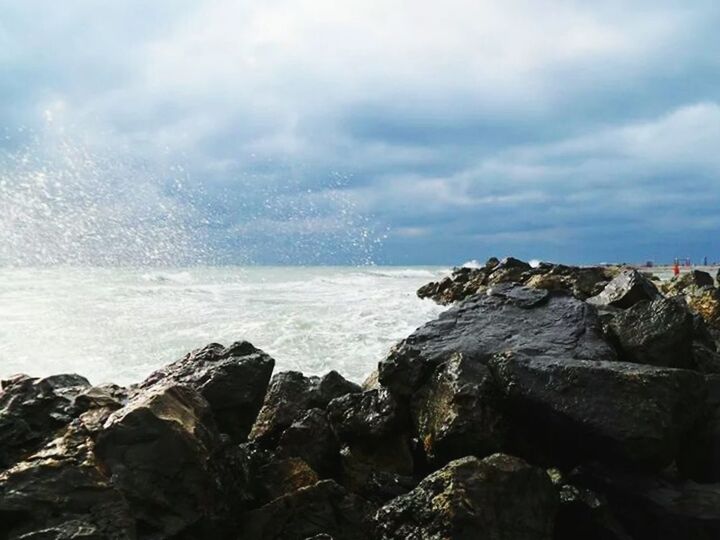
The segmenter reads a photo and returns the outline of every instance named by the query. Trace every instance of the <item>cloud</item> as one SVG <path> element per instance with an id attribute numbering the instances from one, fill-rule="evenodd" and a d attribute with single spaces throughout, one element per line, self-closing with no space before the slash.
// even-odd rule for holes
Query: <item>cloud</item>
<path id="1" fill-rule="evenodd" d="M 680 227 L 694 231 L 693 249 L 704 250 L 717 231 L 711 208 L 719 199 L 717 145 L 720 138 L 720 74 L 717 57 L 720 10 L 713 2 L 614 2 L 597 3 L 461 0 L 438 2 L 293 0 L 249 1 L 224 0 L 140 2 L 136 0 L 101 7 L 88 0 L 69 0 L 61 5 L 32 0 L 20 3 L 0 0 L 0 66 L 7 75 L 0 84 L 0 120 L 8 136 L 1 144 L 14 156 L 39 132 L 62 133 L 62 139 L 125 164 L 128 182 L 186 209 L 185 227 L 228 261 L 303 262 L 300 252 L 313 252 L 313 262 L 381 261 L 446 263 L 504 253 L 586 262 L 616 258 L 670 258 L 684 245 Z M 192 202 L 166 188 L 167 181 L 178 169 L 193 189 Z M 0 201 L 17 200 L 19 177 L 7 169 Z M 141 213 L 145 221 L 162 214 L 153 204 Z M 366 238 L 389 230 L 384 247 Z M 60 235 L 49 226 L 43 236 Z M 313 248 L 290 249 L 296 243 Z"/>

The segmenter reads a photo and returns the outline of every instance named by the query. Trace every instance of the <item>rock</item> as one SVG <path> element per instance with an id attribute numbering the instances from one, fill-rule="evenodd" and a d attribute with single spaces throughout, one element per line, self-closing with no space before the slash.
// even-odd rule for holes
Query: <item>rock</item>
<path id="1" fill-rule="evenodd" d="M 687 477 L 695 481 L 703 483 L 715 483 L 720 482 L 720 375 L 711 375 L 706 378 L 706 385 L 708 389 L 708 395 L 704 417 L 698 425 L 684 442 L 683 448 L 677 462 L 679 470 Z"/>
<path id="2" fill-rule="evenodd" d="M 502 283 L 523 283 L 527 278 L 526 274 L 532 270 L 532 266 L 528 263 L 512 257 L 507 257 L 502 260 L 490 270 L 487 280 L 487 285 L 496 285 Z"/>
<path id="3" fill-rule="evenodd" d="M 426 324 L 393 348 L 388 357 L 379 364 L 379 382 L 398 395 L 408 396 L 420 387 L 434 372 L 437 366 L 459 353 L 469 362 L 484 362 L 495 352 L 514 351 L 529 355 L 598 360 L 613 360 L 617 358 L 612 347 L 602 336 L 596 308 L 565 294 L 506 284 L 490 288 L 487 293 L 476 295 L 442 313 L 439 318 Z"/>
<path id="4" fill-rule="evenodd" d="M 379 377 L 378 369 L 374 369 L 362 383 L 361 388 L 364 391 L 380 388 Z"/>
<path id="5" fill-rule="evenodd" d="M 438 282 L 432 282 L 423 286 L 418 289 L 417 294 L 418 298 L 429 298 L 441 305 L 448 305 L 455 302 L 460 301 L 472 295 L 477 293 L 485 288 L 488 276 L 491 270 L 486 267 L 481 269 L 474 268 L 462 267 L 454 269 L 451 275 Z"/>
<path id="6" fill-rule="evenodd" d="M 271 381 L 262 406 L 250 434 L 250 439 L 255 440 L 268 447 L 275 445 L 285 429 L 308 410 L 312 408 L 324 409 L 332 399 L 350 393 L 362 391 L 359 386 L 346 380 L 336 372 L 332 371 L 321 378 L 317 377 L 305 377 L 301 372 L 289 371 L 276 374 Z"/>
<path id="7" fill-rule="evenodd" d="M 561 357 L 530 357 L 508 353 L 495 355 L 488 365 L 507 398 L 507 413 L 514 429 L 532 454 L 528 457 L 542 461 L 542 449 L 546 450 L 557 464 L 574 465 L 586 458 L 629 464 L 639 468 L 660 469 L 669 464 L 677 454 L 681 443 L 700 417 L 705 389 L 703 376 L 696 372 L 620 362 L 606 362 L 568 359 Z"/>
<path id="8" fill-rule="evenodd" d="M 23 539 L 64 540 L 72 538 L 131 540 L 136 539 L 136 523 L 129 505 L 123 495 L 113 487 L 93 452 L 93 446 L 90 434 L 80 421 L 75 421 L 53 440 L 47 443 L 42 449 L 0 474 L 0 537 L 11 539 Z"/>
<path id="9" fill-rule="evenodd" d="M 234 343 L 226 348 L 218 344 L 212 344 L 192 352 L 181 359 L 152 374 L 140 385 L 141 389 L 151 388 L 155 385 L 173 383 L 186 385 L 198 391 L 210 405 L 216 423 L 221 432 L 226 433 L 237 443 L 245 440 L 254 422 L 261 407 L 274 365 L 274 359 L 245 341 Z"/>
<path id="10" fill-rule="evenodd" d="M 707 540 L 720 538 L 720 485 L 701 485 L 690 481 L 674 480 L 659 476 L 651 476 L 596 467 L 585 466 L 574 474 L 575 480 L 605 495 L 614 513 L 635 540 Z"/>
<path id="11" fill-rule="evenodd" d="M 570 484 L 564 484 L 559 487 L 560 505 L 555 524 L 554 540 L 633 540 L 623 527 L 614 516 L 606 501 L 591 490 L 584 488 L 579 488 Z"/>
<path id="12" fill-rule="evenodd" d="M 660 293 L 655 285 L 638 271 L 631 269 L 627 269 L 622 271 L 606 285 L 606 287 L 599 294 L 588 299 L 589 303 L 602 306 L 611 306 L 626 309 L 643 300 L 653 300 L 659 297 Z"/>
<path id="13" fill-rule="evenodd" d="M 375 516 L 378 534 L 380 539 L 439 538 L 455 540 L 481 538 L 517 540 L 551 539 L 555 514 L 558 504 L 556 491 L 545 471 L 531 466 L 517 458 L 501 454 L 496 454 L 481 460 L 474 457 L 466 457 L 452 462 L 424 479 L 414 490 L 393 500 L 378 510 Z"/>
<path id="14" fill-rule="evenodd" d="M 246 540 L 303 540 L 320 535 L 327 535 L 335 540 L 365 540 L 373 537 L 370 517 L 373 509 L 366 501 L 348 492 L 341 486 L 331 480 L 325 480 L 278 498 L 258 509 L 245 513 L 240 520 L 241 526 L 237 537 Z"/>
<path id="15" fill-rule="evenodd" d="M 694 368 L 693 352 L 694 320 L 685 303 L 676 299 L 659 298 L 653 301 L 641 301 L 624 311 L 617 314 L 609 325 L 621 348 L 621 359 L 630 362 L 666 367 Z"/>
<path id="16" fill-rule="evenodd" d="M 95 454 L 112 481 L 113 486 L 124 494 L 143 534 L 164 538 L 198 526 L 200 522 L 211 522 L 221 513 L 227 511 L 223 477 L 215 467 L 212 458 L 220 450 L 220 440 L 208 404 L 195 390 L 183 385 L 153 387 L 134 397 L 127 405 L 111 414 L 100 433 L 96 437 Z"/>
<path id="17" fill-rule="evenodd" d="M 344 446 L 341 451 L 342 477 L 344 485 L 349 489 L 371 499 L 380 500 L 389 493 L 394 495 L 400 486 L 413 482 L 408 477 L 413 474 L 414 464 L 412 457 L 409 413 L 406 408 L 384 389 L 376 389 L 361 393 L 349 394 L 333 400 L 328 406 L 328 419 L 337 437 Z"/>
<path id="18" fill-rule="evenodd" d="M 528 286 L 548 290 L 567 290 L 578 299 L 585 300 L 600 293 L 616 273 L 616 269 L 609 267 L 580 267 L 542 263 L 537 269 L 533 269 L 533 275 L 524 283 Z"/>
<path id="19" fill-rule="evenodd" d="M 684 293 L 688 289 L 698 289 L 707 287 L 714 288 L 714 281 L 711 275 L 706 272 L 698 270 L 692 270 L 688 272 L 677 276 L 673 276 L 670 281 L 667 282 L 663 288 L 664 292 L 669 295 L 675 295 Z"/>
<path id="20" fill-rule="evenodd" d="M 297 457 L 302 459 L 307 463 L 323 478 L 333 477 L 338 474 L 340 463 L 340 446 L 324 413 L 321 409 L 310 409 L 305 415 L 296 420 L 282 433 L 276 451 L 276 455 L 282 458 Z"/>
<path id="21" fill-rule="evenodd" d="M 17 461 L 35 452 L 52 439 L 55 433 L 76 418 L 84 409 L 75 402 L 76 396 L 91 385 L 86 379 L 78 375 L 57 375 L 40 379 L 21 375 L 0 382 L 0 470 L 9 467 Z"/>
<path id="22" fill-rule="evenodd" d="M 415 426 L 429 461 L 436 466 L 441 466 L 452 460 L 469 454 L 482 457 L 501 451 L 505 440 L 506 427 L 503 415 L 499 407 L 500 393 L 490 371 L 485 365 L 468 360 L 458 353 L 450 357 L 414 395 L 412 408 Z"/>
<path id="23" fill-rule="evenodd" d="M 716 341 L 720 341 L 720 289 L 702 288 L 704 289 L 686 289 L 685 294 L 685 299 L 691 310 L 700 315 L 705 322 L 712 336 Z"/>
<path id="24" fill-rule="evenodd" d="M 272 461 L 260 468 L 258 476 L 256 480 L 261 490 L 260 499 L 267 502 L 304 487 L 315 485 L 319 480 L 316 472 L 301 458 L 292 457 L 284 459 Z"/>

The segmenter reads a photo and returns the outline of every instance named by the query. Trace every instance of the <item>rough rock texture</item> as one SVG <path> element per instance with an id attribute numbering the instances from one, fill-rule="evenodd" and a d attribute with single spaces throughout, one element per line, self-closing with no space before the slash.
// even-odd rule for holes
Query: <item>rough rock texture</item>
<path id="1" fill-rule="evenodd" d="M 532 450 L 549 449 L 557 463 L 574 463 L 584 458 L 591 458 L 606 462 L 622 462 L 638 467 L 659 469 L 669 464 L 677 454 L 681 443 L 701 415 L 705 389 L 703 375 L 687 370 L 664 369 L 630 363 L 589 361 L 555 358 L 534 358 L 502 353 L 491 360 L 490 367 L 508 399 L 508 412 L 515 427 Z"/>
<path id="2" fill-rule="evenodd" d="M 382 500 L 389 495 L 395 495 L 403 491 L 403 486 L 412 485 L 412 481 L 409 477 L 413 474 L 414 466 L 411 445 L 409 413 L 406 407 L 385 390 L 374 389 L 361 393 L 349 394 L 331 401 L 328 407 L 328 418 L 338 438 L 343 445 L 341 452 L 342 482 L 347 488 L 373 500 Z"/>
<path id="3" fill-rule="evenodd" d="M 378 511 L 375 517 L 379 539 L 433 538 L 457 540 L 483 538 L 518 540 L 551 539 L 555 512 L 558 504 L 557 494 L 547 474 L 517 458 L 501 454 L 496 454 L 482 460 L 472 457 L 466 457 L 452 462 L 423 480 L 414 490 L 393 500 Z"/>
<path id="4" fill-rule="evenodd" d="M 77 396 L 91 385 L 85 378 L 78 375 L 57 375 L 40 379 L 19 375 L 0 382 L 0 470 L 7 468 L 17 461 L 33 453 L 50 440 L 57 431 L 79 415 L 84 409 L 74 401 Z"/>
<path id="5" fill-rule="evenodd" d="M 720 342 L 720 289 L 714 288 L 704 288 L 702 289 L 686 289 L 685 294 L 685 299 L 688 305 L 694 312 L 699 314 L 705 322 L 711 334 L 716 341 Z"/>
<path id="6" fill-rule="evenodd" d="M 571 484 L 564 484 L 559 486 L 560 504 L 555 523 L 554 540 L 633 540 L 622 525 L 617 520 L 605 500 L 589 489 L 575 486 Z"/>
<path id="7" fill-rule="evenodd" d="M 303 416 L 296 420 L 281 434 L 275 455 L 281 458 L 297 457 L 302 459 L 312 467 L 321 477 L 326 478 L 338 475 L 340 463 L 340 446 L 326 417 L 325 412 L 320 409 L 310 409 Z"/>
<path id="8" fill-rule="evenodd" d="M 501 451 L 505 440 L 507 426 L 500 408 L 500 393 L 488 367 L 476 361 L 468 360 L 458 353 L 451 356 L 413 396 L 412 408 L 415 427 L 429 461 L 437 467 L 453 460 L 469 454 L 482 457 Z"/>
<path id="9" fill-rule="evenodd" d="M 322 377 L 305 377 L 301 372 L 289 371 L 275 374 L 271 380 L 260 411 L 250 433 L 250 439 L 255 440 L 267 446 L 276 444 L 283 431 L 307 411 L 312 408 L 324 409 L 331 400 L 349 393 L 360 392 L 360 387 L 348 381 L 334 370 Z"/>
<path id="10" fill-rule="evenodd" d="M 485 293 L 474 296 L 441 314 L 439 318 L 424 325 L 395 347 L 379 365 L 379 379 L 381 384 L 399 395 L 410 395 L 432 375 L 436 367 L 458 353 L 469 361 L 485 362 L 493 353 L 511 351 L 529 355 L 598 360 L 615 360 L 615 352 L 602 336 L 600 324 L 595 308 L 582 301 L 565 294 L 507 284 L 491 288 Z"/>
<path id="11" fill-rule="evenodd" d="M 677 463 L 681 472 L 689 478 L 698 482 L 709 483 L 720 482 L 720 375 L 711 375 L 706 378 L 707 398 L 704 417 L 699 423 L 697 427 L 684 442 L 683 448 Z"/>
<path id="12" fill-rule="evenodd" d="M 682 480 L 674 480 L 658 476 L 646 476 L 634 473 L 610 470 L 592 466 L 583 468 L 576 475 L 576 480 L 605 495 L 613 511 L 635 540 L 708 540 L 720 538 L 720 486 L 716 484 L 712 485 L 704 485 Z"/>
<path id="13" fill-rule="evenodd" d="M 249 343 L 243 341 L 234 343 L 227 348 L 214 343 L 190 353 L 183 358 L 150 375 L 139 387 L 150 388 L 159 384 L 177 383 L 186 385 L 198 391 L 210 405 L 214 417 L 220 431 L 229 435 L 237 443 L 245 440 L 259 412 L 274 365 L 274 360 L 269 356 Z"/>
<path id="14" fill-rule="evenodd" d="M 94 451 L 103 468 L 112 479 L 113 485 L 125 495 L 142 531 L 162 537 L 177 533 L 204 520 L 211 520 L 225 509 L 222 479 L 214 467 L 210 457 L 219 449 L 220 441 L 207 402 L 195 391 L 187 387 L 177 385 L 155 387 L 135 397 L 124 407 L 111 414 L 96 439 Z"/>
<path id="15" fill-rule="evenodd" d="M 372 527 L 370 519 L 372 508 L 368 503 L 355 495 L 349 493 L 341 486 L 331 480 L 323 480 L 309 487 L 302 488 L 278 498 L 262 507 L 244 514 L 240 520 L 241 526 L 237 537 L 246 540 L 303 540 L 325 534 L 336 540 L 365 540 L 372 537 Z"/>
<path id="16" fill-rule="evenodd" d="M 617 272 L 615 267 L 580 267 L 542 263 L 534 270 L 533 275 L 524 283 L 528 286 L 549 290 L 564 290 L 568 291 L 577 298 L 584 300 L 600 293 Z"/>
<path id="17" fill-rule="evenodd" d="M 688 289 L 697 289 L 707 287 L 714 288 L 714 281 L 711 275 L 706 272 L 698 270 L 692 270 L 677 276 L 675 276 L 662 287 L 664 292 L 669 295 L 675 295 L 684 293 Z"/>
<path id="18" fill-rule="evenodd" d="M 622 359 L 631 362 L 665 367 L 694 368 L 693 344 L 694 336 L 694 318 L 684 302 L 676 299 L 659 298 L 653 301 L 641 301 L 624 311 L 617 314 L 612 320 L 609 325 L 620 346 Z"/>
<path id="19" fill-rule="evenodd" d="M 626 309 L 641 301 L 648 300 L 653 300 L 659 297 L 660 293 L 654 283 L 638 271 L 631 269 L 625 269 L 609 282 L 599 294 L 588 299 L 590 303 L 601 306 L 611 306 L 623 309 Z"/>

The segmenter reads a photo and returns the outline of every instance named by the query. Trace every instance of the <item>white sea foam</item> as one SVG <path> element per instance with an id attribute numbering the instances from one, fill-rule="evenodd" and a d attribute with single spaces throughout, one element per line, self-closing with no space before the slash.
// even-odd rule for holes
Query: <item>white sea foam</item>
<path id="1" fill-rule="evenodd" d="M 278 369 L 296 369 L 312 375 L 335 369 L 354 380 L 361 381 L 396 342 L 439 313 L 443 308 L 415 297 L 416 288 L 443 272 L 433 268 L 346 267 L 338 268 L 265 267 L 201 267 L 164 270 L 54 267 L 50 268 L 0 268 L 0 377 L 19 372 L 41 375 L 62 372 L 79 372 L 95 382 L 112 381 L 124 384 L 139 381 L 156 368 L 210 342 L 228 343 L 245 338 L 275 357 Z"/>

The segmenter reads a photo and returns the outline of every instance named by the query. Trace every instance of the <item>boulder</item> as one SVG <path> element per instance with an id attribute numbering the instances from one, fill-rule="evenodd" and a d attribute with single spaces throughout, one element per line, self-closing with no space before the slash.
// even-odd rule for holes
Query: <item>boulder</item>
<path id="1" fill-rule="evenodd" d="M 476 361 L 470 361 L 457 352 L 446 362 L 440 365 L 431 378 L 413 395 L 412 404 L 413 419 L 417 433 L 423 445 L 427 457 L 431 464 L 437 467 L 469 454 L 482 457 L 501 451 L 504 443 L 507 427 L 499 405 L 500 392 L 488 367 Z"/>
<path id="2" fill-rule="evenodd" d="M 487 264 L 485 268 L 477 268 L 461 267 L 453 269 L 452 274 L 438 282 L 431 282 L 419 288 L 416 295 L 420 298 L 429 298 L 441 305 L 448 305 L 462 300 L 482 290 L 486 287 L 487 277 L 494 266 L 488 267 Z"/>
<path id="3" fill-rule="evenodd" d="M 629 363 L 579 360 L 557 357 L 531 357 L 506 353 L 494 356 L 489 365 L 507 400 L 506 412 L 518 439 L 524 443 L 523 452 L 531 452 L 527 457 L 543 461 L 543 450 L 555 460 L 555 464 L 574 465 L 587 458 L 608 462 L 618 462 L 645 469 L 660 469 L 671 463 L 677 454 L 681 444 L 701 415 L 705 389 L 703 375 L 692 371 L 656 367 Z"/>
<path id="4" fill-rule="evenodd" d="M 340 446 L 330 425 L 326 418 L 325 412 L 315 408 L 308 411 L 301 417 L 294 421 L 281 435 L 276 451 L 276 455 L 281 458 L 297 457 L 302 459 L 323 478 L 333 477 L 338 474 L 340 463 Z"/>
<path id="5" fill-rule="evenodd" d="M 669 295 L 675 295 L 684 293 L 689 289 L 691 291 L 703 288 L 714 288 L 714 281 L 711 275 L 706 272 L 698 270 L 692 270 L 677 276 L 673 276 L 663 287 L 664 292 Z"/>
<path id="6" fill-rule="evenodd" d="M 258 499 L 264 502 L 268 502 L 304 487 L 312 486 L 319 481 L 317 474 L 303 459 L 294 457 L 277 460 L 273 460 L 261 467 L 255 480 L 258 487 L 259 495 Z"/>
<path id="7" fill-rule="evenodd" d="M 284 430 L 307 411 L 312 408 L 324 409 L 331 400 L 349 393 L 360 392 L 360 387 L 348 381 L 334 370 L 322 377 L 305 377 L 302 373 L 294 371 L 288 371 L 276 374 L 271 381 L 264 399 L 262 407 L 253 426 L 249 437 L 268 447 L 275 446 Z"/>
<path id="8" fill-rule="evenodd" d="M 694 368 L 693 350 L 694 330 L 694 317 L 682 300 L 668 298 L 658 298 L 652 301 L 641 301 L 624 311 L 617 314 L 608 325 L 616 338 L 621 350 L 621 359 L 630 362 L 666 367 Z"/>
<path id="9" fill-rule="evenodd" d="M 102 465 L 93 453 L 93 445 L 90 433 L 80 420 L 76 420 L 38 451 L 0 474 L 0 537 L 10 539 L 66 540 L 72 538 L 134 540 L 137 536 L 136 521 L 130 506 L 122 493 L 113 486 Z"/>
<path id="10" fill-rule="evenodd" d="M 685 300 L 692 311 L 700 315 L 705 322 L 712 336 L 715 340 L 720 342 L 720 289 L 704 288 L 685 292 Z"/>
<path id="11" fill-rule="evenodd" d="M 559 486 L 560 504 L 555 523 L 554 540 L 634 540 L 614 516 L 606 501 L 591 490 L 577 487 L 571 484 L 564 484 Z"/>
<path id="12" fill-rule="evenodd" d="M 212 461 L 220 449 L 220 436 L 216 429 L 208 403 L 193 389 L 179 385 L 159 386 L 144 391 L 130 400 L 127 405 L 111 414 L 96 437 L 94 453 L 111 479 L 113 486 L 125 496 L 143 534 L 163 538 L 212 522 L 222 513 L 227 511 L 228 494 L 223 476 Z"/>
<path id="13" fill-rule="evenodd" d="M 533 272 L 531 277 L 524 282 L 528 286 L 548 290 L 563 290 L 568 291 L 577 298 L 584 300 L 600 293 L 615 274 L 615 269 L 608 267 L 580 267 L 542 263 Z"/>
<path id="14" fill-rule="evenodd" d="M 469 362 L 484 362 L 496 352 L 513 351 L 533 356 L 547 356 L 595 360 L 616 360 L 615 351 L 603 336 L 597 313 L 594 307 L 567 294 L 547 291 L 509 284 L 489 288 L 487 292 L 476 295 L 442 313 L 439 318 L 424 325 L 395 347 L 379 365 L 379 382 L 398 395 L 409 396 L 432 376 L 437 366 L 459 353 Z"/>
<path id="15" fill-rule="evenodd" d="M 532 266 L 528 263 L 512 257 L 508 257 L 501 260 L 498 264 L 491 268 L 486 281 L 488 285 L 496 285 L 502 283 L 522 283 L 527 280 L 527 274 L 532 271 Z"/>
<path id="16" fill-rule="evenodd" d="M 269 356 L 246 341 L 234 343 L 226 348 L 218 344 L 211 344 L 190 353 L 183 358 L 153 373 L 140 385 L 140 389 L 147 389 L 157 385 L 182 384 L 197 390 L 209 404 L 216 423 L 221 432 L 227 434 L 237 443 L 245 440 L 254 422 L 261 407 L 274 365 L 274 360 Z"/>
<path id="17" fill-rule="evenodd" d="M 436 538 L 459 540 L 481 538 L 492 538 L 496 540 L 548 540 L 552 538 L 553 524 L 558 503 L 557 494 L 546 472 L 512 456 L 496 454 L 481 460 L 475 457 L 467 457 L 454 461 L 427 477 L 412 491 L 394 499 L 378 510 L 375 517 L 379 539 Z"/>
<path id="18" fill-rule="evenodd" d="M 19 460 L 32 454 L 53 438 L 56 432 L 67 425 L 84 410 L 74 399 L 91 385 L 86 378 L 69 373 L 68 375 L 57 375 L 39 379 L 23 375 L 18 375 L 0 382 L 0 470 L 7 468 Z"/>
<path id="19" fill-rule="evenodd" d="M 677 462 L 679 470 L 687 477 L 695 481 L 703 483 L 720 483 L 720 375 L 711 375 L 706 378 L 706 385 L 708 389 L 705 413 L 701 421 L 684 442 L 682 451 Z"/>
<path id="20" fill-rule="evenodd" d="M 689 481 L 616 470 L 595 466 L 585 466 L 573 474 L 575 482 L 583 484 L 605 495 L 614 514 L 623 524 L 634 540 L 708 540 L 720 538 L 720 484 L 704 485 Z"/>
<path id="21" fill-rule="evenodd" d="M 336 435 L 343 446 L 341 450 L 342 483 L 349 489 L 371 499 L 380 500 L 401 490 L 404 485 L 413 484 L 410 477 L 413 473 L 414 465 L 411 444 L 409 412 L 405 406 L 384 389 L 377 389 L 359 393 L 349 394 L 333 400 L 328 406 L 328 419 Z"/>
<path id="22" fill-rule="evenodd" d="M 625 269 L 609 282 L 601 292 L 587 300 L 589 303 L 601 306 L 611 306 L 623 309 L 631 307 L 637 303 L 644 300 L 648 300 L 652 301 L 660 296 L 660 292 L 652 281 L 636 270 L 632 269 Z"/>
<path id="23" fill-rule="evenodd" d="M 325 538 L 324 534 L 335 540 L 365 540 L 373 537 L 371 518 L 373 508 L 361 498 L 348 492 L 341 486 L 331 480 L 323 480 L 311 486 L 302 488 L 276 499 L 262 507 L 243 514 L 240 519 L 240 529 L 236 537 L 245 540 L 305 540 L 309 538 Z"/>

